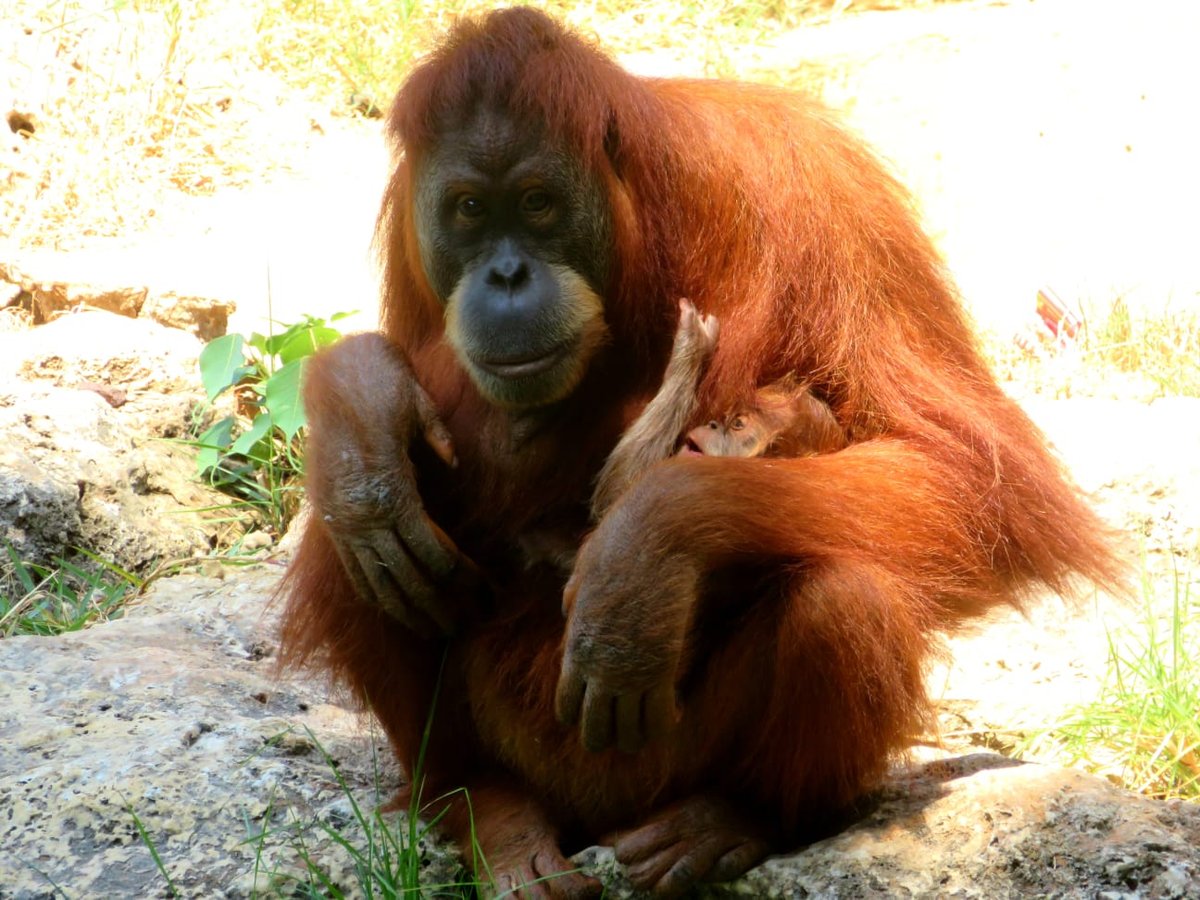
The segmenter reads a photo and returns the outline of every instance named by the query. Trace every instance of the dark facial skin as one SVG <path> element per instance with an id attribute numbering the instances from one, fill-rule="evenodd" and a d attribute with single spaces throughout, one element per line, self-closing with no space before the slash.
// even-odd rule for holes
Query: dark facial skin
<path id="1" fill-rule="evenodd" d="M 535 129 L 524 128 L 501 113 L 483 111 L 471 116 L 462 127 L 449 129 L 436 147 L 417 162 L 416 218 L 423 265 L 433 288 L 446 305 L 446 336 L 482 394 L 495 403 L 517 411 L 542 406 L 564 399 L 578 384 L 606 333 L 601 298 L 607 281 L 611 248 L 610 218 L 600 185 Z"/>

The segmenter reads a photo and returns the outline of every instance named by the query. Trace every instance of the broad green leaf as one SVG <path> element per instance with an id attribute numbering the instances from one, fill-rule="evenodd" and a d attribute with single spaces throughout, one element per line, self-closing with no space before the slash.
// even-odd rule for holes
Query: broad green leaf
<path id="1" fill-rule="evenodd" d="M 293 326 L 280 334 L 273 334 L 266 338 L 263 345 L 266 355 L 273 356 L 279 353 L 280 349 L 286 342 L 294 331 L 299 326 Z"/>
<path id="2" fill-rule="evenodd" d="M 250 428 L 243 432 L 233 443 L 230 448 L 230 452 L 261 460 L 265 459 L 262 448 L 257 446 L 270 432 L 272 425 L 272 419 L 269 413 L 264 412 L 256 416 L 252 423 Z"/>
<path id="3" fill-rule="evenodd" d="M 268 338 L 259 332 L 253 332 L 250 336 L 247 342 L 251 347 L 257 350 L 261 354 L 266 355 Z"/>
<path id="4" fill-rule="evenodd" d="M 270 413 L 274 425 L 281 430 L 287 441 L 291 441 L 299 429 L 305 425 L 306 420 L 301 391 L 303 371 L 307 358 L 304 357 L 285 364 L 266 381 L 264 389 L 264 404 Z"/>
<path id="5" fill-rule="evenodd" d="M 232 442 L 232 431 L 235 420 L 233 416 L 227 416 L 214 423 L 199 436 L 196 442 L 199 448 L 197 456 L 197 471 L 202 476 L 218 466 L 221 454 L 227 450 Z"/>
<path id="6" fill-rule="evenodd" d="M 312 326 L 296 333 L 279 349 L 280 360 L 285 364 L 312 355 L 316 350 L 340 340 L 341 334 L 335 329 L 324 326 Z"/>
<path id="7" fill-rule="evenodd" d="M 238 373 L 244 368 L 245 360 L 242 335 L 238 334 L 227 334 L 211 341 L 200 351 L 199 362 L 202 380 L 208 399 L 213 400 L 223 391 L 236 383 L 243 375 Z"/>

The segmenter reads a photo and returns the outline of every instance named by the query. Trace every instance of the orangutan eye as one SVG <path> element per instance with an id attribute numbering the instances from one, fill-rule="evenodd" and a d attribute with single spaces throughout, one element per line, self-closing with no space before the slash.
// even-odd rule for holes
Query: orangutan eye
<path id="1" fill-rule="evenodd" d="M 735 416 L 730 425 L 730 428 L 735 431 L 739 431 L 744 429 L 746 425 L 745 419 L 741 416 Z"/>
<path id="2" fill-rule="evenodd" d="M 523 213 L 534 215 L 541 215 L 548 211 L 552 205 L 549 193 L 544 190 L 535 188 L 525 192 L 520 201 L 520 207 Z"/>
<path id="3" fill-rule="evenodd" d="M 474 220 L 481 218 L 486 211 L 483 201 L 475 195 L 466 194 L 460 197 L 457 202 L 456 207 L 457 213 L 465 219 Z"/>

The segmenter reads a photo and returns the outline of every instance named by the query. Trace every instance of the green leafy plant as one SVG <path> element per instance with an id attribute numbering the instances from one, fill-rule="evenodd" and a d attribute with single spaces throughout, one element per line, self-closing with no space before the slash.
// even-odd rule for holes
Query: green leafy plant
<path id="1" fill-rule="evenodd" d="M 298 507 L 296 489 L 302 466 L 305 414 L 301 391 L 304 365 L 314 352 L 339 340 L 342 334 L 323 319 L 308 316 L 271 336 L 230 334 L 214 339 L 202 349 L 199 359 L 202 380 L 210 404 L 227 391 L 233 391 L 236 408 L 207 427 L 196 439 L 198 473 L 204 480 L 258 511 L 268 527 L 281 535 Z M 337 313 L 328 320 L 334 323 L 352 313 Z"/>

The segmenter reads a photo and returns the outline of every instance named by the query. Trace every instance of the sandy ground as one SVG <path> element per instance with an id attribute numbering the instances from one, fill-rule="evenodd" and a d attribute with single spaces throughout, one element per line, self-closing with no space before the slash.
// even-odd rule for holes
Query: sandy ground
<path id="1" fill-rule="evenodd" d="M 1005 325 L 1027 312 L 1040 285 L 1052 286 L 1064 299 L 1105 311 L 1118 296 L 1153 310 L 1200 305 L 1200 134 L 1194 115 L 1200 63 L 1194 44 L 1200 33 L 1200 5 L 1176 2 L 1125 3 L 1042 0 L 1008 5 L 967 5 L 848 18 L 826 29 L 797 35 L 793 48 L 781 50 L 775 60 L 813 55 L 835 68 L 826 98 L 847 112 L 850 123 L 880 149 L 916 193 L 969 304 L 983 325 Z"/>

